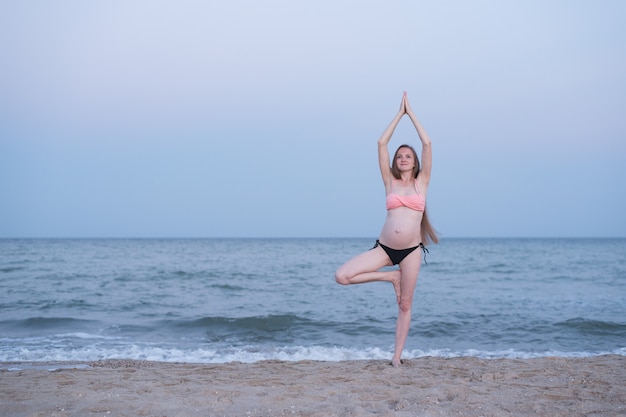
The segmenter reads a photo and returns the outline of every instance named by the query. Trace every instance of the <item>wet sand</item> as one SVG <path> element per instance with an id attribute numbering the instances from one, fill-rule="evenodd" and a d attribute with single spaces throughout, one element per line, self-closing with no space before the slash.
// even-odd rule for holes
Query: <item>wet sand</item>
<path id="1" fill-rule="evenodd" d="M 588 358 L 548 358 L 530 359 L 424 358 L 407 360 L 401 369 L 392 368 L 386 361 L 302 362 L 265 361 L 251 364 L 238 363 L 218 364 L 180 364 L 125 360 L 115 360 L 77 364 L 8 364 L 0 363 L 0 416 L 354 416 L 499 416 L 626 416 L 626 356 L 608 355 Z"/>

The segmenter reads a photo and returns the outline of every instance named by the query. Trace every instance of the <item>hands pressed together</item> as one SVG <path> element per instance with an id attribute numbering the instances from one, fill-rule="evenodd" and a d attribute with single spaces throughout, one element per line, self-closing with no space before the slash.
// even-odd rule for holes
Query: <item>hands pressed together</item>
<path id="1" fill-rule="evenodd" d="M 408 114 L 409 116 L 413 116 L 413 111 L 410 105 L 407 94 L 406 92 L 403 92 L 403 95 L 399 111 L 400 116 L 401 115 Z"/>

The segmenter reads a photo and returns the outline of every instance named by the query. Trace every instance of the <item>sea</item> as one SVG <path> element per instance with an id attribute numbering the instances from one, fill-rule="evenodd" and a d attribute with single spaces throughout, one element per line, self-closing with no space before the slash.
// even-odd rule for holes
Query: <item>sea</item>
<path id="1" fill-rule="evenodd" d="M 0 362 L 35 363 L 124 359 L 193 363 L 257 362 L 266 360 L 297 361 L 390 360 L 393 351 L 397 305 L 392 284 L 383 282 L 346 286 L 335 284 L 334 272 L 345 260 L 372 247 L 376 238 L 304 238 L 208 239 L 0 239 Z M 585 357 L 608 354 L 626 355 L 626 239 L 594 239 L 442 238 L 439 244 L 429 246 L 414 295 L 412 323 L 403 358 L 468 356 L 482 358 Z"/>

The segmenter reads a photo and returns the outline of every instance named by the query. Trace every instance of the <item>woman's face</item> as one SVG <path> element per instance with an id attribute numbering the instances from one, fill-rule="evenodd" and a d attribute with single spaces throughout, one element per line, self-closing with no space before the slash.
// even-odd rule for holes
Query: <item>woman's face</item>
<path id="1" fill-rule="evenodd" d="M 410 148 L 401 147 L 398 151 L 396 157 L 396 162 L 397 166 L 400 171 L 412 171 L 415 167 L 415 159 L 413 153 Z"/>

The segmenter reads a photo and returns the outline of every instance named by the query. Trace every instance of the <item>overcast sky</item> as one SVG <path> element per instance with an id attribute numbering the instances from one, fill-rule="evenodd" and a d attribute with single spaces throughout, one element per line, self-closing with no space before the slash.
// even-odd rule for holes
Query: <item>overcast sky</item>
<path id="1" fill-rule="evenodd" d="M 626 2 L 620 0 L 354 1 L 328 0 L 308 1 L 104 1 L 3 1 L 0 11 L 0 237 L 377 237 L 385 218 L 384 190 L 377 165 L 377 139 L 395 114 L 406 89 L 413 108 L 433 141 L 433 171 L 427 206 L 434 225 L 444 237 L 626 237 Z M 390 145 L 392 153 L 401 142 L 420 144 L 409 119 L 404 117 Z"/>

